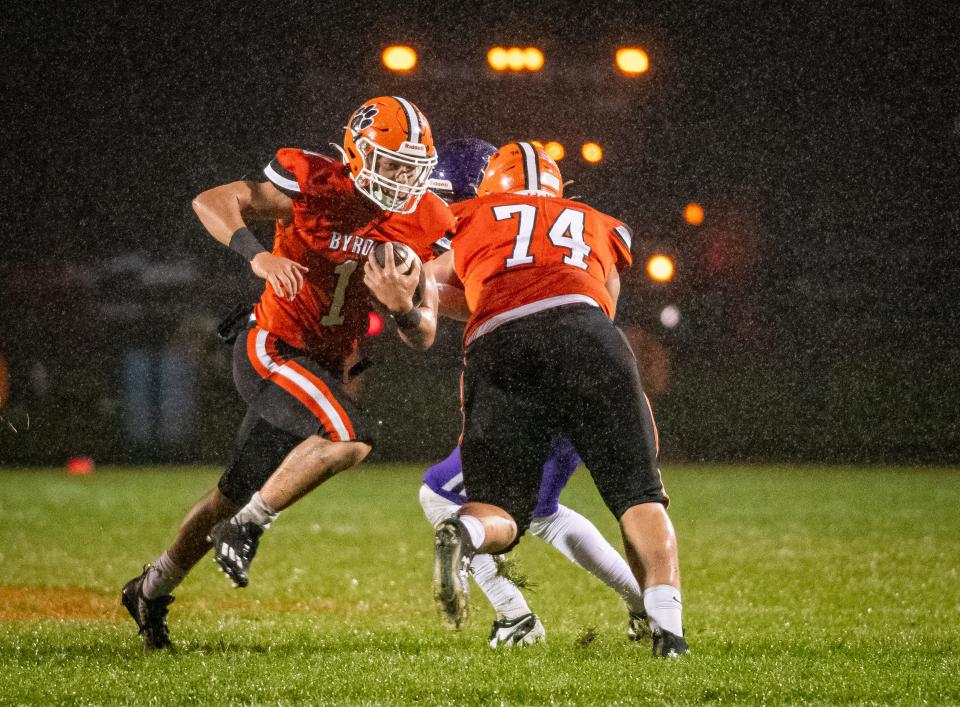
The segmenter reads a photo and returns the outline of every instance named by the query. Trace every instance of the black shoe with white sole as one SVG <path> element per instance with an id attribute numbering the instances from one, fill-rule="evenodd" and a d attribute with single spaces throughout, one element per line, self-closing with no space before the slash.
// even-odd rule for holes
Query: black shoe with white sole
<path id="1" fill-rule="evenodd" d="M 144 580 L 148 572 L 153 568 L 149 565 L 144 568 L 143 574 L 130 580 L 123 588 L 121 594 L 121 602 L 138 625 L 139 633 L 143 638 L 145 647 L 152 650 L 173 648 L 172 643 L 169 638 L 169 632 L 166 620 L 169 605 L 174 601 L 174 597 L 170 595 L 165 595 L 150 599 L 145 596 L 142 589 Z"/>
<path id="2" fill-rule="evenodd" d="M 677 658 L 686 655 L 690 653 L 688 646 L 683 636 L 679 636 L 661 628 L 657 628 L 652 634 L 653 657 Z"/>
<path id="3" fill-rule="evenodd" d="M 260 538 L 264 531 L 262 527 L 252 522 L 239 523 L 232 518 L 219 522 L 211 531 L 207 539 L 213 543 L 214 559 L 219 567 L 237 587 L 242 588 L 249 584 L 249 568 L 258 548 Z"/>

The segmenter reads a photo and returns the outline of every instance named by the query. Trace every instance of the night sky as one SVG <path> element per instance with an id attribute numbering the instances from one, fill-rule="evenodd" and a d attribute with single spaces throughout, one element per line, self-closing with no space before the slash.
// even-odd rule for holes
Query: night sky
<path id="1" fill-rule="evenodd" d="M 880 366 L 903 387 L 896 393 L 917 416 L 934 407 L 945 421 L 960 405 L 953 366 L 960 351 L 960 206 L 960 3 L 833 2 L 774 5 L 769 3 L 499 3 L 445 9 L 441 3 L 275 3 L 102 3 L 65 9 L 38 3 L 7 10 L 4 25 L 4 218 L 0 226 L 5 278 L 48 271 L 55 262 L 94 263 L 134 250 L 160 260 L 190 259 L 223 270 L 237 265 L 202 232 L 189 207 L 192 196 L 216 184 L 256 175 L 278 146 L 318 147 L 340 140 L 345 117 L 366 98 L 395 92 L 414 101 L 430 119 L 437 139 L 476 135 L 499 144 L 515 139 L 560 139 L 569 152 L 560 167 L 584 201 L 631 222 L 645 252 L 661 249 L 678 259 L 678 279 L 667 288 L 653 289 L 639 266 L 626 282 L 623 312 L 644 324 L 665 301 L 677 302 L 685 316 L 676 332 L 664 333 L 686 371 L 740 364 L 794 374 L 800 385 L 822 385 L 821 370 L 839 370 L 838 384 Z M 547 57 L 544 73 L 528 76 L 495 76 L 486 68 L 485 53 L 494 44 L 542 47 Z M 393 76 L 378 63 L 382 47 L 407 42 L 420 52 L 420 64 L 410 77 Z M 621 78 L 612 66 L 613 50 L 625 44 L 642 46 L 651 57 L 651 70 L 640 78 Z M 607 151 L 603 164 L 589 167 L 576 156 L 578 143 L 595 138 Z M 707 218 L 698 230 L 683 224 L 679 214 L 688 200 L 703 204 Z M 22 295 L 0 306 L 6 336 L 30 296 Z M 958 437 L 940 434 L 937 444 L 947 449 Z"/>

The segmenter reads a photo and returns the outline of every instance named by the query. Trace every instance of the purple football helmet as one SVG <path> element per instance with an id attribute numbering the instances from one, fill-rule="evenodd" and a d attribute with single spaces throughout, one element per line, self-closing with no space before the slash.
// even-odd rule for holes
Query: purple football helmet
<path id="1" fill-rule="evenodd" d="M 493 145 L 483 140 L 472 138 L 465 138 L 448 141 L 437 148 L 438 160 L 435 168 L 428 182 L 428 188 L 447 202 L 451 203 L 477 197 L 477 189 L 490 157 L 498 149 Z"/>

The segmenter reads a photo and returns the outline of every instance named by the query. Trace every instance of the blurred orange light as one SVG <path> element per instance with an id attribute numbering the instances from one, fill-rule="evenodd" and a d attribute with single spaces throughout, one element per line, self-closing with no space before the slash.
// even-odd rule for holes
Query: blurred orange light
<path id="1" fill-rule="evenodd" d="M 536 140 L 531 140 L 530 143 L 536 147 L 540 149 L 544 149 L 544 144 L 542 141 Z"/>
<path id="2" fill-rule="evenodd" d="M 494 70 L 501 71 L 508 69 L 508 51 L 502 47 L 493 47 L 488 51 L 487 56 L 488 63 Z"/>
<path id="3" fill-rule="evenodd" d="M 382 61 L 385 66 L 392 71 L 399 72 L 409 72 L 414 68 L 417 62 L 417 55 L 414 49 L 408 46 L 399 45 L 395 45 L 385 48 L 382 54 Z"/>
<path id="4" fill-rule="evenodd" d="M 544 146 L 545 151 L 556 161 L 561 161 L 565 156 L 565 149 L 562 144 L 556 141 L 550 141 Z"/>
<path id="5" fill-rule="evenodd" d="M 594 163 L 600 162 L 603 157 L 603 151 L 600 145 L 594 142 L 587 142 L 582 146 L 581 153 L 583 157 L 587 162 Z"/>
<path id="6" fill-rule="evenodd" d="M 699 204 L 691 202 L 685 206 L 683 216 L 685 221 L 690 225 L 699 226 L 704 221 L 704 210 Z"/>
<path id="7" fill-rule="evenodd" d="M 508 67 L 512 70 L 518 71 L 526 67 L 526 57 L 524 52 L 525 51 L 519 48 L 513 47 L 507 50 L 507 61 Z"/>
<path id="8" fill-rule="evenodd" d="M 672 259 L 664 255 L 655 255 L 650 258 L 647 263 L 647 271 L 649 276 L 654 280 L 658 282 L 667 282 L 673 279 L 675 269 Z"/>
<path id="9" fill-rule="evenodd" d="M 521 48 L 517 47 L 504 48 L 498 46 L 490 49 L 487 54 L 487 62 L 495 71 L 504 71 L 508 69 L 515 71 L 527 70 L 532 71 L 540 71 L 544 65 L 544 56 L 541 50 L 534 47 Z"/>
<path id="10" fill-rule="evenodd" d="M 642 49 L 633 47 L 627 47 L 616 50 L 616 63 L 621 72 L 626 75 L 638 75 L 647 71 L 649 67 L 649 60 L 647 55 Z"/>
<path id="11" fill-rule="evenodd" d="M 525 68 L 531 71 L 538 71 L 544 66 L 544 55 L 539 49 L 532 47 L 524 49 L 525 63 Z"/>

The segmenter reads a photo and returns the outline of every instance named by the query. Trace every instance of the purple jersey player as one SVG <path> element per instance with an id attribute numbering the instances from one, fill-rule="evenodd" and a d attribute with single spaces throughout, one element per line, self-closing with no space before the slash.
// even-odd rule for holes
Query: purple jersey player
<path id="1" fill-rule="evenodd" d="M 642 592 L 626 562 L 588 519 L 559 503 L 560 494 L 580 462 L 577 452 L 567 438 L 559 436 L 553 440 L 552 454 L 544 466 L 538 502 L 529 531 L 554 546 L 571 561 L 590 572 L 617 592 L 625 602 L 629 613 L 628 636 L 635 641 L 649 634 Z M 491 647 L 533 644 L 545 638 L 545 630 L 540 620 L 530 609 L 516 585 L 500 574 L 496 563 L 491 555 L 475 555 L 471 562 L 470 571 L 475 581 L 494 607 L 496 616 L 489 638 Z M 430 182 L 430 188 L 448 203 L 474 197 L 488 160 L 497 148 L 480 139 L 453 140 L 438 149 L 438 162 Z M 426 471 L 420 491 L 420 503 L 428 520 L 434 527 L 455 514 L 468 499 L 464 488 L 460 451 L 457 446 L 447 458 Z M 464 319 L 465 300 L 462 292 L 440 290 L 440 312 L 448 317 Z"/>

